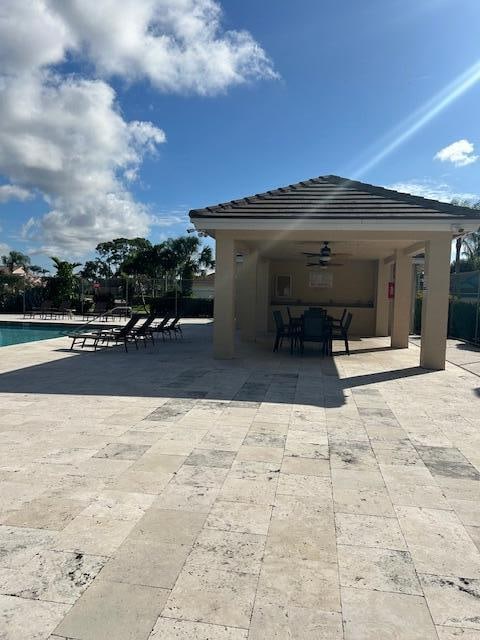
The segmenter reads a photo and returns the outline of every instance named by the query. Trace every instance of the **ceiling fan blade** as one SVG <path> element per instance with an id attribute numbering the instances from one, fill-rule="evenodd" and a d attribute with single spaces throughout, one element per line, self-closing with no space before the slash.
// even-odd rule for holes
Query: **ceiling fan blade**
<path id="1" fill-rule="evenodd" d="M 323 254 L 319 253 L 316 253 L 302 252 L 303 255 L 314 257 L 320 256 Z"/>

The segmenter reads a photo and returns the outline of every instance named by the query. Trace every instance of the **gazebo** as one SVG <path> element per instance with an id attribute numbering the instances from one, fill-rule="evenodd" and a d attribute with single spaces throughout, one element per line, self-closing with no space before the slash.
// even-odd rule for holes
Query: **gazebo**
<path id="1" fill-rule="evenodd" d="M 425 255 L 420 366 L 429 369 L 444 369 L 448 315 L 450 265 L 452 239 L 477 230 L 480 225 L 480 213 L 471 209 L 411 195 L 331 175 L 315 178 L 237 200 L 190 211 L 190 217 L 197 230 L 208 234 L 216 240 L 216 262 L 214 328 L 214 353 L 217 358 L 232 358 L 235 354 L 235 332 L 239 328 L 243 340 L 254 340 L 272 328 L 272 310 L 289 308 L 299 313 L 308 306 L 315 305 L 330 308 L 332 316 L 346 308 L 353 314 L 352 333 L 362 336 L 391 336 L 391 348 L 408 348 L 412 299 L 412 259 L 419 254 Z"/>

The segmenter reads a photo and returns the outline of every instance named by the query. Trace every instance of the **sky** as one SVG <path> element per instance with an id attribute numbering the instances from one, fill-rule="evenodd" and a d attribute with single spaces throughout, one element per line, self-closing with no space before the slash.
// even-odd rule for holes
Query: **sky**
<path id="1" fill-rule="evenodd" d="M 117 237 L 146 236 L 154 243 L 186 232 L 189 209 L 234 199 L 325 174 L 335 174 L 447 201 L 453 198 L 480 199 L 480 81 L 479 0 L 189 0 L 122 0 L 120 12 L 116 0 L 2 0 L 0 7 L 0 254 L 15 248 L 30 254 L 34 263 L 48 266 L 51 254 L 78 261 L 90 258 L 97 243 Z"/>

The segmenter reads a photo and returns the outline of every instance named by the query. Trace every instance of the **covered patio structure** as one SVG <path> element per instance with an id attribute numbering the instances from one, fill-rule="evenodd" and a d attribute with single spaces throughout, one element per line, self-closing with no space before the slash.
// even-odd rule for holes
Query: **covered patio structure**
<path id="1" fill-rule="evenodd" d="M 420 365 L 427 369 L 444 370 L 448 316 L 449 282 L 452 240 L 480 228 L 480 214 L 470 209 L 410 195 L 335 176 L 323 176 L 245 198 L 190 211 L 190 217 L 196 228 L 216 239 L 216 257 L 214 347 L 215 357 L 225 359 L 234 357 L 236 328 L 240 330 L 242 340 L 254 341 L 272 329 L 272 310 L 279 309 L 285 312 L 287 305 L 296 316 L 309 306 L 325 306 L 332 316 L 339 316 L 344 308 L 353 314 L 351 334 L 361 336 L 391 336 L 391 348 L 408 348 L 412 302 L 412 258 L 421 253 L 425 255 Z M 329 255 L 326 261 L 321 255 L 327 246 Z"/>

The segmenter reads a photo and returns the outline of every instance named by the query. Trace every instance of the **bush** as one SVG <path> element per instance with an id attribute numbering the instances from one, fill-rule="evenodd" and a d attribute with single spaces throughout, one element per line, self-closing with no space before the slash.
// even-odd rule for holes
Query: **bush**
<path id="1" fill-rule="evenodd" d="M 475 341 L 477 314 L 477 305 L 470 303 L 453 300 L 450 302 L 449 317 L 449 335 L 453 337 L 469 341 Z"/>
<path id="2" fill-rule="evenodd" d="M 199 317 L 208 318 L 213 317 L 213 300 L 197 298 L 184 298 L 178 297 L 175 303 L 175 297 L 167 296 L 161 298 L 149 299 L 149 303 L 150 313 L 155 313 L 161 316 L 166 313 L 175 314 L 176 309 L 181 316 L 185 317 Z"/>

